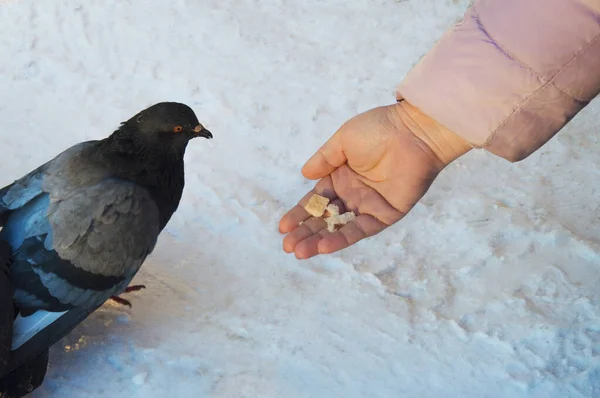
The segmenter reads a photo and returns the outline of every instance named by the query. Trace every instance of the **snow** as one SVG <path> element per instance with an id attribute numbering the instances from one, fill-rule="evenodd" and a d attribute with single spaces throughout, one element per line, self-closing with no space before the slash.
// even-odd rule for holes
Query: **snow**
<path id="1" fill-rule="evenodd" d="M 283 252 L 277 226 L 280 216 L 313 186 L 299 174 L 304 160 L 348 118 L 372 107 L 393 102 L 395 85 L 468 6 L 468 0 L 342 0 L 287 2 L 281 0 L 67 1 L 0 0 L 0 121 L 2 184 L 12 181 L 76 142 L 104 137 L 135 112 L 157 101 L 176 100 L 191 105 L 216 139 L 193 141 L 186 156 L 186 187 L 181 206 L 134 282 L 146 284 L 147 289 L 129 295 L 133 309 L 107 303 L 52 349 L 47 379 L 32 397 L 362 397 L 600 397 L 600 259 L 598 203 L 600 103 L 594 101 L 545 147 L 523 162 L 514 165 L 481 151 L 473 151 L 446 169 L 410 215 L 394 227 L 343 252 L 301 262 Z"/>

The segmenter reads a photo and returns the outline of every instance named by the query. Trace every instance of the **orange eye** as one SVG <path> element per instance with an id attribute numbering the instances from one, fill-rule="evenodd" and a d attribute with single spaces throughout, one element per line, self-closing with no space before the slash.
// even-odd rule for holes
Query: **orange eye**
<path id="1" fill-rule="evenodd" d="M 182 127 L 181 126 L 177 126 L 173 128 L 173 131 L 177 133 L 182 131 Z"/>

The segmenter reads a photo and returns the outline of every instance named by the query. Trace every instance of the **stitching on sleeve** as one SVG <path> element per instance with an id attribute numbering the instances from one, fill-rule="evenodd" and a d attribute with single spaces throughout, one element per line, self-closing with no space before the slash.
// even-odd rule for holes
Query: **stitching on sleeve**
<path id="1" fill-rule="evenodd" d="M 554 83 L 554 81 L 561 72 L 569 66 L 592 45 L 598 40 L 600 39 L 600 34 L 597 35 L 578 52 L 553 75 L 547 80 L 533 70 L 527 65 L 519 60 L 499 44 L 499 42 L 494 39 L 484 27 L 475 7 L 473 7 L 474 17 L 478 27 L 490 40 L 490 42 L 500 50 L 508 57 L 540 78 L 544 83 L 536 90 L 531 94 L 525 98 L 492 132 L 488 139 L 479 147 L 482 148 L 489 144 L 499 130 L 506 125 L 511 117 L 525 106 L 530 99 L 535 96 L 549 85 L 553 86 L 560 92 L 578 102 L 583 103 L 588 103 L 565 92 L 557 87 Z"/>
<path id="2" fill-rule="evenodd" d="M 490 43 L 500 50 L 506 57 L 514 61 L 527 70 L 541 79 L 544 83 L 548 80 L 535 71 L 528 65 L 522 61 L 500 44 L 500 42 L 493 37 L 487 30 L 484 26 L 480 18 L 479 14 L 474 5 L 473 9 L 474 13 L 474 19 L 477 26 L 482 33 L 488 38 Z"/>

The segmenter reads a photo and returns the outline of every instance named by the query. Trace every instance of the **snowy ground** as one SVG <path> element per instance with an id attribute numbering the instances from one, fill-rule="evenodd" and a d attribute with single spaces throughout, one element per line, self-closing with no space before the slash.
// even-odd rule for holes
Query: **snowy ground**
<path id="1" fill-rule="evenodd" d="M 70 1 L 0 0 L 0 102 L 1 184 L 8 183 L 78 141 L 104 137 L 135 112 L 157 101 L 176 100 L 190 104 L 216 139 L 193 141 L 187 155 L 187 185 L 181 207 L 135 281 L 149 288 L 131 295 L 132 309 L 107 304 L 53 348 L 46 382 L 33 397 L 286 397 L 360 398 L 375 397 L 600 397 L 600 229 L 598 206 L 600 102 L 592 103 L 548 145 L 523 163 L 513 165 L 483 152 L 473 152 L 446 170 L 414 211 L 399 225 L 342 253 L 303 262 L 283 253 L 277 226 L 278 218 L 312 186 L 299 175 L 302 163 L 344 120 L 368 108 L 393 102 L 394 88 L 416 61 L 466 9 L 468 0 L 336 0 Z"/>

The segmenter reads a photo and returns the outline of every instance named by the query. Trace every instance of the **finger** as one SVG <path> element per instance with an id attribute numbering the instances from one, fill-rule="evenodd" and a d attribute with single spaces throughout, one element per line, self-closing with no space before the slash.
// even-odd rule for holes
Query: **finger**
<path id="1" fill-rule="evenodd" d="M 288 233 L 292 231 L 302 222 L 303 222 L 312 216 L 308 213 L 304 207 L 315 193 L 315 189 L 312 189 L 290 210 L 282 217 L 279 224 L 279 228 L 280 232 L 284 233 Z"/>
<path id="2" fill-rule="evenodd" d="M 302 169 L 302 173 L 306 178 L 314 180 L 325 177 L 330 174 L 336 169 L 348 161 L 342 149 L 341 133 L 338 130 L 305 164 Z"/>
<path id="3" fill-rule="evenodd" d="M 326 178 L 319 181 L 312 190 L 307 193 L 299 202 L 280 219 L 279 226 L 279 231 L 282 233 L 289 233 L 299 226 L 300 223 L 305 221 L 311 217 L 310 213 L 307 212 L 304 207 L 315 193 L 328 198 L 331 200 L 336 198 L 337 196 L 333 188 L 333 184 L 330 178 Z"/>
<path id="4" fill-rule="evenodd" d="M 330 233 L 325 229 L 313 235 L 312 235 L 298 243 L 294 251 L 296 258 L 303 260 L 308 259 L 315 256 L 319 254 L 318 249 L 318 243 L 322 240 L 324 235 Z"/>
<path id="5" fill-rule="evenodd" d="M 316 234 L 322 230 L 326 227 L 326 222 L 321 218 L 310 217 L 306 222 L 296 228 L 285 237 L 283 241 L 283 247 L 285 252 L 290 253 L 294 252 L 296 247 L 298 243 Z"/>
<path id="6" fill-rule="evenodd" d="M 326 221 L 322 218 L 311 217 L 305 222 L 298 226 L 284 238 L 283 243 L 284 252 L 290 253 L 294 252 L 297 245 L 304 240 L 326 229 Z M 335 204 L 339 209 L 342 214 L 345 210 L 343 203 L 339 200 L 334 200 L 329 203 Z"/>
<path id="7" fill-rule="evenodd" d="M 289 233 L 296 229 L 300 224 L 310 218 L 311 216 L 305 209 L 302 205 L 296 205 L 284 215 L 281 219 L 279 223 L 279 231 L 284 234 Z"/>
<path id="8" fill-rule="evenodd" d="M 319 254 L 329 254 L 346 248 L 356 243 L 361 240 L 374 235 L 384 230 L 388 226 L 370 215 L 359 215 L 355 220 L 345 225 L 339 230 L 325 236 L 318 243 L 317 250 Z"/>

